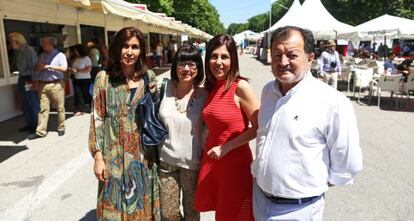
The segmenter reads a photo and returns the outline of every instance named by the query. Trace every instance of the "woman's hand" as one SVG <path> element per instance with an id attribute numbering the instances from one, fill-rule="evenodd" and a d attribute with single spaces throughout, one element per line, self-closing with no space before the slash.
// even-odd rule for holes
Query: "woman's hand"
<path id="1" fill-rule="evenodd" d="M 107 182 L 108 180 L 108 175 L 107 175 L 105 163 L 103 159 L 102 154 L 99 150 L 96 154 L 95 152 L 94 171 L 95 175 L 98 180 L 103 182 Z"/>
<path id="2" fill-rule="evenodd" d="M 207 154 L 208 156 L 214 159 L 217 159 L 218 160 L 225 156 L 227 153 L 226 148 L 225 150 L 224 146 L 216 146 L 212 148 L 207 152 Z"/>
<path id="3" fill-rule="evenodd" d="M 156 82 L 150 82 L 149 85 L 149 89 L 151 93 L 153 93 L 157 90 L 157 86 Z"/>

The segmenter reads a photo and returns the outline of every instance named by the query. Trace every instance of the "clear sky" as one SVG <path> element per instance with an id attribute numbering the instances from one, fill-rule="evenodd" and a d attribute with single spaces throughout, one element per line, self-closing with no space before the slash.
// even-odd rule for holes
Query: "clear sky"
<path id="1" fill-rule="evenodd" d="M 210 3 L 215 6 L 219 13 L 220 19 L 226 28 L 227 28 L 229 24 L 234 23 L 245 23 L 249 18 L 258 14 L 267 12 L 270 8 L 270 0 L 209 0 Z"/>

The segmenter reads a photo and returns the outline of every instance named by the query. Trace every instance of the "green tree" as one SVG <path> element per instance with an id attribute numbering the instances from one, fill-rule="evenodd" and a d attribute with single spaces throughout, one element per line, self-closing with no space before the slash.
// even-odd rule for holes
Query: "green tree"
<path id="1" fill-rule="evenodd" d="M 252 17 L 248 19 L 248 29 L 255 32 L 260 32 L 264 30 L 268 27 L 269 21 L 269 17 L 268 13 L 264 13 Z"/>
<path id="2" fill-rule="evenodd" d="M 173 16 L 177 19 L 182 21 L 194 27 L 196 27 L 210 34 L 215 35 L 220 33 L 224 33 L 224 27 L 220 20 L 219 15 L 215 7 L 207 0 L 182 0 L 178 1 L 174 1 L 173 6 L 175 11 Z"/>
<path id="3" fill-rule="evenodd" d="M 414 19 L 414 4 L 412 0 L 396 0 L 392 1 L 386 0 L 378 0 L 374 1 L 368 0 L 322 0 L 322 2 L 329 12 L 338 20 L 351 25 L 358 25 L 367 21 L 385 14 L 413 19 Z"/>
<path id="4" fill-rule="evenodd" d="M 274 24 L 282 18 L 286 13 L 293 3 L 293 0 L 278 0 L 272 4 L 272 18 L 271 22 L 272 26 Z M 269 25 L 269 19 L 267 19 L 267 28 L 266 25 L 264 30 L 265 30 L 269 28 L 268 23 Z"/>
<path id="5" fill-rule="evenodd" d="M 155 12 L 161 12 L 165 13 L 169 16 L 173 16 L 178 20 L 204 31 L 210 34 L 215 35 L 220 33 L 224 33 L 225 30 L 223 25 L 220 20 L 219 15 L 215 7 L 207 0 L 143 0 L 127 0 L 127 1 L 135 3 L 147 4 L 149 10 Z"/>
<path id="6" fill-rule="evenodd" d="M 226 33 L 230 35 L 234 35 L 239 33 L 248 29 L 248 23 L 232 23 L 232 25 L 231 23 L 227 29 Z"/>

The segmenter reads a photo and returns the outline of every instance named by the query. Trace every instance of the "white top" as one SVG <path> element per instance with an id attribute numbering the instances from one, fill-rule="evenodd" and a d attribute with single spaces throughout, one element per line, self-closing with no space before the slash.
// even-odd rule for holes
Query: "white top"
<path id="1" fill-rule="evenodd" d="M 202 154 L 204 142 L 203 133 L 203 122 L 201 114 L 207 95 L 207 91 L 203 89 L 199 89 L 196 93 L 194 103 L 191 108 L 185 113 L 180 113 L 177 109 L 175 103 L 175 99 L 172 93 L 172 81 L 168 80 L 166 85 L 165 94 L 161 103 L 159 112 L 160 118 L 168 130 L 168 136 L 164 142 L 160 147 L 160 160 L 172 165 L 175 165 L 186 169 L 195 170 L 199 170 L 200 161 Z"/>
<path id="2" fill-rule="evenodd" d="M 305 78 L 283 96 L 276 81 L 269 82 L 263 89 L 258 119 L 257 145 L 256 158 L 252 165 L 252 173 L 261 189 L 266 192 L 275 196 L 294 199 L 321 195 L 328 190 L 328 182 L 335 185 L 345 185 L 352 184 L 355 176 L 362 168 L 362 155 L 359 143 L 359 137 L 355 114 L 352 105 L 347 97 L 320 81 L 311 76 L 310 71 Z"/>
<path id="3" fill-rule="evenodd" d="M 83 69 L 88 66 L 91 66 L 92 64 L 91 59 L 87 56 L 85 56 L 81 58 L 76 58 L 74 62 L 73 63 L 72 67 L 76 69 Z M 74 75 L 75 79 L 90 79 L 91 77 L 91 75 L 89 71 L 85 71 L 87 72 L 76 72 Z"/>

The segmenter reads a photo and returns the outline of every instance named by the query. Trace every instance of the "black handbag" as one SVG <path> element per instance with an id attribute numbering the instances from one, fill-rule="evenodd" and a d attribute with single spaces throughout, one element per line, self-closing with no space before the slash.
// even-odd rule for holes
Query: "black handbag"
<path id="1" fill-rule="evenodd" d="M 141 140 L 144 145 L 149 146 L 156 146 L 162 143 L 169 133 L 159 119 L 158 114 L 158 104 L 155 100 L 149 88 L 149 79 L 148 74 L 144 74 L 144 83 L 145 89 L 144 94 L 138 104 L 136 113 L 138 122 L 141 126 Z"/>

